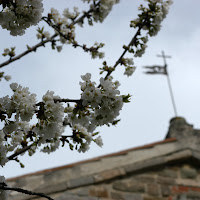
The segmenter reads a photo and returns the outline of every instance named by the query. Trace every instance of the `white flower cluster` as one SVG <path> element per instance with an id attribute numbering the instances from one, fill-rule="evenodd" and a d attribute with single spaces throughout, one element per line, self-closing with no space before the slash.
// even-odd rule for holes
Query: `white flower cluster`
<path id="1" fill-rule="evenodd" d="M 50 33 L 47 31 L 43 31 L 45 32 L 40 33 L 42 32 L 38 32 L 36 35 L 38 39 L 44 39 L 45 38 L 50 39 Z"/>
<path id="2" fill-rule="evenodd" d="M 0 165 L 4 166 L 7 161 L 7 154 L 10 154 L 31 144 L 35 144 L 28 150 L 30 156 L 34 153 L 38 147 L 41 147 L 42 151 L 49 153 L 55 151 L 59 146 L 61 141 L 69 143 L 69 145 L 73 146 L 69 140 L 64 140 L 63 137 L 64 129 L 67 125 L 72 128 L 73 135 L 71 136 L 72 142 L 76 145 L 76 149 L 80 152 L 84 152 L 88 150 L 91 142 L 94 142 L 101 147 L 103 144 L 101 137 L 94 138 L 99 133 L 94 133 L 94 131 L 98 126 L 114 124 L 119 113 L 123 105 L 123 98 L 118 90 L 119 82 L 112 82 L 112 77 L 108 77 L 108 79 L 100 78 L 100 83 L 99 87 L 95 87 L 96 83 L 91 81 L 91 74 L 88 73 L 80 78 L 84 81 L 79 83 L 82 91 L 81 98 L 77 104 L 73 107 L 69 105 L 64 109 L 62 101 L 59 96 L 55 96 L 53 91 L 48 91 L 43 97 L 41 103 L 36 103 L 36 95 L 30 93 L 28 88 L 24 88 L 16 83 L 12 83 L 10 87 L 14 93 L 11 97 L 7 96 L 0 98 L 0 117 L 1 121 L 4 121 L 4 126 L 0 131 Z M 34 125 L 29 125 L 34 115 L 36 115 L 38 122 Z M 131 60 L 127 59 L 127 63 L 132 64 Z"/>
<path id="3" fill-rule="evenodd" d="M 4 100 L 4 104 L 3 105 L 6 109 L 8 106 L 10 111 L 15 111 L 16 115 L 15 118 L 18 120 L 20 117 L 22 121 L 30 121 L 35 113 L 36 95 L 34 94 L 30 94 L 29 89 L 26 87 L 24 88 L 16 83 L 11 83 L 10 86 L 14 93 L 12 97 L 11 96 L 11 101 L 7 101 L 7 103 Z M 7 104 L 6 106 L 5 104 L 5 102 Z"/>
<path id="4" fill-rule="evenodd" d="M 74 20 L 77 16 L 78 18 L 78 16 L 80 13 L 78 9 L 78 7 L 75 7 L 73 8 L 74 12 L 70 12 L 68 8 L 64 9 L 63 14 L 63 16 L 67 17 L 66 18 Z"/>
<path id="5" fill-rule="evenodd" d="M 93 108 L 95 108 L 93 115 L 92 123 L 91 124 L 99 126 L 100 125 L 112 123 L 115 118 L 119 115 L 119 111 L 120 111 L 123 105 L 123 100 L 122 96 L 119 95 L 120 93 L 118 89 L 117 91 L 118 85 L 112 82 L 112 77 L 110 77 L 106 80 L 103 79 L 105 78 L 100 78 L 100 87 L 95 87 L 96 82 L 91 82 L 91 74 L 87 73 L 86 75 L 80 77 L 84 80 L 84 82 L 80 82 L 82 92 L 81 97 L 84 106 L 89 106 L 89 105 Z"/>
<path id="6" fill-rule="evenodd" d="M 57 25 L 59 28 L 59 32 L 65 36 L 66 37 L 62 37 L 60 34 L 60 42 L 64 44 L 65 43 L 70 43 L 70 40 L 75 38 L 75 28 L 74 26 L 70 26 L 69 17 L 71 18 L 73 14 L 70 14 L 68 10 L 65 9 L 63 13 L 63 17 L 62 18 L 60 14 L 57 9 L 51 8 L 51 12 L 50 14 L 53 21 L 55 25 Z"/>
<path id="7" fill-rule="evenodd" d="M 151 0 L 150 4 L 151 3 L 157 4 L 156 5 L 156 10 L 155 17 L 153 17 L 153 21 L 151 22 L 151 26 L 152 26 L 149 31 L 149 35 L 152 36 L 158 35 L 157 34 L 160 30 L 161 26 L 161 22 L 165 19 L 169 11 L 170 5 L 174 2 L 171 0 L 165 0 L 167 1 L 161 0 L 153 0 L 153 1 Z M 145 27 L 142 29 L 147 29 L 147 27 Z"/>
<path id="8" fill-rule="evenodd" d="M 80 109 L 77 113 L 72 107 L 67 107 L 64 111 L 68 114 L 65 118 L 65 124 L 70 124 L 77 133 L 81 139 L 86 141 L 82 142 L 78 150 L 80 152 L 84 152 L 88 150 L 90 144 L 92 140 L 101 147 L 103 144 L 102 140 L 100 136 L 95 139 L 93 139 L 95 129 L 99 126 L 112 124 L 116 119 L 123 105 L 123 98 L 119 94 L 121 93 L 117 89 L 119 85 L 119 82 L 112 82 L 112 78 L 110 77 L 106 80 L 100 77 L 100 87 L 95 87 L 96 83 L 91 81 L 91 75 L 92 74 L 88 73 L 80 78 L 84 81 L 79 83 L 82 91 L 81 98 L 84 109 Z"/>
<path id="9" fill-rule="evenodd" d="M 152 24 L 154 27 L 155 28 L 149 31 L 150 36 L 154 36 L 158 34 L 157 33 L 160 31 L 161 25 L 161 23 L 167 15 L 169 11 L 169 9 L 170 5 L 174 2 L 171 0 L 164 1 L 160 0 L 157 0 L 157 1 L 157 3 L 160 3 L 160 6 L 157 5 L 157 8 L 159 8 L 159 11 L 157 12 L 153 22 L 152 23 Z M 153 0 L 155 1 L 156 1 L 156 0 Z"/>
<path id="10" fill-rule="evenodd" d="M 81 97 L 83 106 L 88 107 L 89 110 L 90 108 L 90 112 L 82 113 L 78 116 L 79 117 L 73 115 L 75 114 L 72 112 L 68 114 L 68 120 L 71 119 L 69 122 L 72 124 L 80 124 L 87 129 L 88 132 L 93 133 L 97 126 L 100 126 L 105 124 L 108 125 L 113 122 L 118 115 L 123 105 L 123 100 L 122 96 L 119 95 L 119 90 L 117 90 L 118 84 L 117 82 L 113 84 L 111 77 L 105 81 L 102 77 L 100 80 L 100 87 L 95 87 L 96 83 L 91 81 L 91 74 L 87 73 L 86 75 L 82 76 L 81 77 L 84 82 L 80 82 L 80 84 L 82 92 Z"/>
<path id="11" fill-rule="evenodd" d="M 136 68 L 134 65 L 133 67 L 134 63 L 132 58 L 127 58 L 123 60 L 125 61 L 123 63 L 125 67 L 125 70 L 124 75 L 127 75 L 128 77 L 132 75 L 134 72 Z"/>
<path id="12" fill-rule="evenodd" d="M 24 34 L 26 29 L 31 26 L 33 25 L 37 25 L 37 23 L 41 20 L 43 9 L 43 7 L 42 0 L 16 0 L 11 2 L 9 6 L 4 8 L 2 12 L 0 12 L 0 25 L 1 25 L 3 29 L 5 29 L 9 30 L 11 35 L 15 36 Z"/>
<path id="13" fill-rule="evenodd" d="M 54 100 L 55 99 L 61 98 L 58 96 L 54 96 L 54 92 L 50 91 L 48 91 L 43 97 L 43 103 L 44 113 L 42 113 L 41 117 L 37 117 L 39 118 L 39 122 L 37 123 L 36 127 L 33 128 L 34 133 L 35 133 L 41 138 L 39 144 L 45 144 L 47 140 L 48 142 L 49 140 L 49 145 L 45 146 L 43 150 L 41 151 L 50 153 L 48 152 L 54 151 L 58 148 L 59 144 L 59 138 L 64 131 L 63 122 L 64 112 L 64 108 L 60 102 L 55 103 Z M 57 138 L 56 140 L 54 139 Z"/>
<path id="14" fill-rule="evenodd" d="M 98 50 L 96 51 L 91 51 L 90 53 L 92 58 L 94 59 L 98 57 L 101 59 L 105 56 L 105 53 L 103 52 L 99 52 Z M 101 43 L 95 42 L 92 48 L 97 49 L 101 48 L 105 45 L 102 43 Z"/>
<path id="15" fill-rule="evenodd" d="M 148 37 L 146 36 L 144 37 L 142 37 L 138 39 L 139 42 L 138 43 L 134 57 L 135 56 L 136 57 L 140 57 L 144 54 L 147 47 L 146 43 L 148 42 Z"/>
<path id="16" fill-rule="evenodd" d="M 0 189 L 0 200 L 7 200 L 8 198 L 8 192 L 5 190 Z M 0 176 L 0 184 L 5 184 L 6 183 L 5 178 L 4 176 Z"/>
<path id="17" fill-rule="evenodd" d="M 88 132 L 86 128 L 80 124 L 75 124 L 73 127 L 73 129 L 77 131 L 79 133 L 83 134 L 82 138 L 86 139 L 84 140 L 86 141 L 81 143 L 83 144 L 81 144 L 79 149 L 78 150 L 79 152 L 83 152 L 84 153 L 89 150 L 89 147 L 92 140 L 92 134 Z"/>
<path id="18" fill-rule="evenodd" d="M 101 0 L 98 9 L 96 9 L 94 4 L 91 4 L 90 8 L 95 10 L 94 11 L 92 14 L 93 18 L 95 22 L 103 22 L 106 17 L 107 17 L 109 13 L 112 9 L 113 5 L 119 3 L 119 0 Z M 90 1 L 91 0 L 87 1 L 90 2 Z M 84 1 L 86 0 L 82 0 Z"/>
<path id="19" fill-rule="evenodd" d="M 136 27 L 140 27 L 145 20 L 148 25 L 146 26 L 142 26 L 143 31 L 144 30 L 147 30 L 149 35 L 152 36 L 156 36 L 159 31 L 161 27 L 161 23 L 167 15 L 169 11 L 170 5 L 174 2 L 171 0 L 145 0 L 149 3 L 148 4 L 149 7 L 147 8 L 142 5 L 140 5 L 139 10 L 143 12 L 138 16 L 140 17 L 132 21 L 131 22 L 130 26 L 136 28 Z M 148 19 L 145 17 L 148 16 Z M 145 48 L 146 47 L 142 48 L 145 49 Z"/>
<path id="20" fill-rule="evenodd" d="M 0 165 L 4 165 L 7 161 L 6 156 L 7 152 L 12 151 L 20 145 L 23 139 L 23 136 L 27 134 L 30 130 L 30 127 L 29 122 L 32 118 L 35 113 L 36 95 L 34 94 L 30 94 L 28 88 L 24 88 L 16 83 L 12 83 L 10 86 L 14 93 L 11 97 L 7 96 L 0 98 L 0 113 L 3 113 L 2 118 L 1 120 L 5 120 L 5 124 L 4 129 L 0 130 Z M 5 117 L 5 113 L 7 115 L 9 119 L 4 119 L 3 116 Z M 5 139 L 5 136 L 9 136 L 9 140 Z M 14 115 L 14 121 L 10 119 L 13 119 L 13 113 Z"/>

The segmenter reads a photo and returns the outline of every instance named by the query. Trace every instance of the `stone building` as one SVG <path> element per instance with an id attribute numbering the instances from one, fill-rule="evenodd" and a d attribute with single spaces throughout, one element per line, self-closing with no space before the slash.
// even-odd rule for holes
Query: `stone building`
<path id="1" fill-rule="evenodd" d="M 25 189 L 44 193 L 56 200 L 145 200 L 200 200 L 200 130 L 196 130 L 182 118 L 175 118 L 171 120 L 169 130 L 166 138 L 162 141 L 140 147 L 129 149 L 119 152 L 76 163 L 60 167 L 45 170 L 15 178 L 9 179 L 7 183 L 13 187 L 20 187 Z M 39 198 L 34 196 L 30 196 L 15 192 L 11 192 L 9 200 L 26 200 L 30 199 L 45 200 L 45 198 Z"/>

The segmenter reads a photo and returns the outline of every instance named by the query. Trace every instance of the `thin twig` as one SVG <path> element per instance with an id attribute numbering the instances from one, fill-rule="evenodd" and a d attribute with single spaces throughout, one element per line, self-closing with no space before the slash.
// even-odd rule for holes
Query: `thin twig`
<path id="1" fill-rule="evenodd" d="M 64 103 L 71 102 L 73 102 L 79 104 L 83 103 L 82 102 L 82 100 L 80 99 L 77 100 L 73 99 L 67 99 L 61 98 L 63 99 L 54 99 L 55 104 L 57 102 L 63 103 L 62 102 Z"/>
<path id="2" fill-rule="evenodd" d="M 88 48 L 87 46 L 83 44 L 84 45 L 79 44 L 78 42 L 73 39 L 75 38 L 71 38 L 67 36 L 61 32 L 59 27 L 52 23 L 53 22 L 46 17 L 42 17 L 42 20 L 45 22 L 56 31 L 58 32 L 58 34 L 66 40 L 70 41 L 70 42 L 74 48 L 78 47 L 82 48 L 85 52 L 98 52 L 99 47 L 96 47 L 96 48 L 92 46 L 93 47 Z M 70 24 L 69 27 L 74 26 Z"/>
<path id="3" fill-rule="evenodd" d="M 23 193 L 28 195 L 32 195 L 36 196 L 43 197 L 49 200 L 55 200 L 50 197 L 42 193 L 33 192 L 31 191 L 19 188 L 5 186 L 4 184 L 0 184 L 0 189 L 5 190 L 15 191 L 18 192 Z"/>
<path id="4" fill-rule="evenodd" d="M 25 152 L 31 148 L 35 143 L 35 142 L 25 147 L 24 148 L 17 151 L 13 154 L 10 156 L 6 158 L 9 160 L 14 160 L 15 157 Z"/>
<path id="5" fill-rule="evenodd" d="M 9 59 L 9 60 L 6 61 L 1 64 L 0 63 L 0 68 L 1 68 L 17 60 L 30 53 L 37 50 L 38 48 L 45 45 L 46 43 L 51 42 L 52 42 L 52 41 L 57 35 L 58 34 L 54 34 L 51 38 L 44 40 L 40 42 L 34 46 L 29 48 L 25 51 L 17 56 L 14 57 Z"/>

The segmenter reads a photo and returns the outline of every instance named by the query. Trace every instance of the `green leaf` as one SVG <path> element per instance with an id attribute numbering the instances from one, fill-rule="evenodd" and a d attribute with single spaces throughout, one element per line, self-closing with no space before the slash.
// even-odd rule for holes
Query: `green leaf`
<path id="1" fill-rule="evenodd" d="M 130 101 L 130 99 L 131 95 L 129 94 L 127 95 L 122 95 L 123 99 L 124 104 L 125 103 L 129 103 Z"/>

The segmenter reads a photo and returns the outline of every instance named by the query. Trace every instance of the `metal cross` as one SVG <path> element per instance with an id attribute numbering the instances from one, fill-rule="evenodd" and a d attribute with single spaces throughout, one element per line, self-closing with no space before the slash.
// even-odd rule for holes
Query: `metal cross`
<path id="1" fill-rule="evenodd" d="M 171 58 L 171 56 L 169 56 L 165 55 L 164 51 L 160 52 L 163 54 L 161 55 L 157 55 L 157 57 L 162 57 L 164 61 L 164 66 L 167 66 L 166 58 Z"/>

